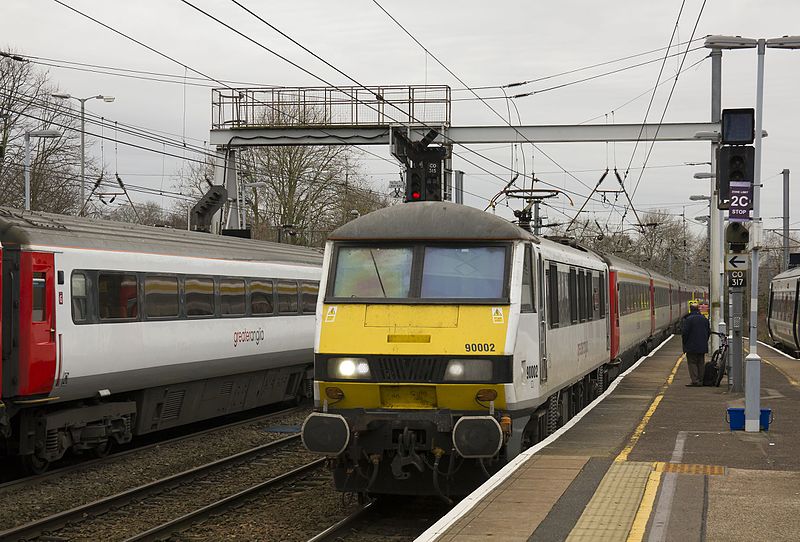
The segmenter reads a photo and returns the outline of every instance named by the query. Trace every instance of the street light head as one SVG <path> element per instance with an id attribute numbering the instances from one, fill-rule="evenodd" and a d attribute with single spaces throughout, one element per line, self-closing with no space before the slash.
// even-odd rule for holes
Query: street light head
<path id="1" fill-rule="evenodd" d="M 115 97 L 113 96 L 102 96 L 103 101 L 110 103 L 115 101 Z"/>
<path id="2" fill-rule="evenodd" d="M 70 94 L 66 93 L 52 93 L 51 96 L 55 98 L 66 99 L 70 99 L 72 96 Z"/>
<path id="3" fill-rule="evenodd" d="M 693 178 L 702 180 L 703 179 L 711 179 L 716 177 L 716 175 L 710 172 L 698 172 L 693 174 Z"/>
<path id="4" fill-rule="evenodd" d="M 692 201 L 709 201 L 711 200 L 711 196 L 701 195 L 690 195 L 689 198 Z"/>
<path id="5" fill-rule="evenodd" d="M 48 138 L 56 138 L 61 136 L 62 134 L 60 131 L 51 129 L 49 130 L 36 130 L 28 132 L 27 131 L 27 135 L 31 137 Z"/>
<path id="6" fill-rule="evenodd" d="M 787 49 L 800 49 L 800 36 L 785 36 L 778 38 L 771 38 L 766 41 L 766 47 L 772 48 Z"/>
<path id="7" fill-rule="evenodd" d="M 748 38 L 744 38 L 740 36 L 711 35 L 706 37 L 704 45 L 706 48 L 715 49 L 744 49 L 757 47 L 758 43 L 758 39 Z"/>

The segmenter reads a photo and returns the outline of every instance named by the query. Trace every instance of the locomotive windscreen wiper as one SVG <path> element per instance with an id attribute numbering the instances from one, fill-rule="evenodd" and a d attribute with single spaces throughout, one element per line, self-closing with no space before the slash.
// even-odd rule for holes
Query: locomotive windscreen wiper
<path id="1" fill-rule="evenodd" d="M 374 254 L 372 249 L 370 249 L 370 254 L 376 273 L 383 295 L 384 299 L 385 298 L 387 297 L 383 283 L 381 277 L 380 272 L 378 268 Z"/>

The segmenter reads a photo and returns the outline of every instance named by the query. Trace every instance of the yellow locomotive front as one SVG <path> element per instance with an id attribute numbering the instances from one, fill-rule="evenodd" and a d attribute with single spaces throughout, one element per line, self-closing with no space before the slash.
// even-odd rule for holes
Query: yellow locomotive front
<path id="1" fill-rule="evenodd" d="M 330 456 L 336 489 L 349 492 L 383 494 L 463 494 L 475 488 L 503 455 L 504 444 L 510 436 L 511 422 L 506 412 L 506 393 L 512 382 L 513 332 L 510 296 L 511 264 L 514 246 L 529 235 L 506 221 L 460 205 L 438 202 L 394 206 L 352 221 L 332 234 L 326 248 L 323 283 L 324 295 L 318 308 L 315 353 L 315 411 L 304 423 L 302 437 L 307 449 Z"/>

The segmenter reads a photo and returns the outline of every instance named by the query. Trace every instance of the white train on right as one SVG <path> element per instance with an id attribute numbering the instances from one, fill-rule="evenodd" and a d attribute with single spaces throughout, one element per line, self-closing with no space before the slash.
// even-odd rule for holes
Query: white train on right
<path id="1" fill-rule="evenodd" d="M 796 357 L 800 357 L 800 330 L 798 324 L 798 295 L 800 289 L 800 268 L 795 268 L 784 272 L 774 277 L 771 282 L 767 318 L 767 326 L 771 340 L 786 351 Z"/>

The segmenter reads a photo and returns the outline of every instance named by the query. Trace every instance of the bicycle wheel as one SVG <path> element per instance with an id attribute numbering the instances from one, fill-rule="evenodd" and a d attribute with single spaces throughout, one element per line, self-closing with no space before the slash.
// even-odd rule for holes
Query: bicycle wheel
<path id="1" fill-rule="evenodd" d="M 720 350 L 720 354 L 717 365 L 717 375 L 715 385 L 717 387 L 719 387 L 725 373 L 727 369 L 727 358 L 728 350 L 727 346 L 723 346 Z"/>

